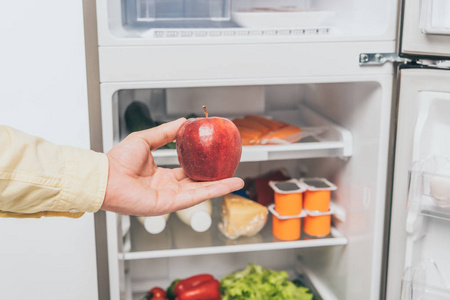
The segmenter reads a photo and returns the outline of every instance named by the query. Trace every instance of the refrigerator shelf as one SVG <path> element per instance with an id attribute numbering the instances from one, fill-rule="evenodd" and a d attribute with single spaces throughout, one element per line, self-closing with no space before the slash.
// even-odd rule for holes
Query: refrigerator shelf
<path id="1" fill-rule="evenodd" d="M 344 142 L 307 142 L 303 143 L 298 143 L 290 145 L 247 146 L 243 146 L 241 162 L 264 161 L 288 159 L 316 158 L 325 157 L 341 157 L 345 156 L 345 147 Z M 157 165 L 179 165 L 176 150 L 168 149 L 163 149 L 154 152 L 154 158 Z"/>
<path id="2" fill-rule="evenodd" d="M 315 238 L 309 237 L 303 233 L 299 240 L 291 241 L 283 241 L 279 240 L 272 235 L 272 229 L 271 218 L 268 218 L 267 223 L 260 233 L 251 237 L 241 237 L 235 240 L 229 239 L 222 235 L 217 227 L 217 219 L 213 218 L 213 224 L 208 231 L 201 233 L 195 232 L 190 228 L 184 224 L 175 216 L 170 216 L 167 227 L 161 234 L 152 235 L 145 231 L 144 227 L 134 218 L 131 218 L 131 226 L 130 230 L 131 240 L 131 251 L 119 253 L 118 258 L 124 260 L 133 260 L 174 257 L 230 253 L 260 251 L 315 247 L 346 245 L 348 241 L 346 237 L 335 228 L 331 228 L 331 233 L 327 237 L 321 238 Z"/>
<path id="3" fill-rule="evenodd" d="M 304 131 L 309 131 L 309 135 L 297 143 L 284 145 L 266 145 L 244 146 L 242 151 L 241 162 L 263 161 L 293 159 L 329 157 L 348 157 L 352 155 L 353 151 L 353 138 L 351 132 L 323 116 L 306 106 L 302 105 L 299 110 L 277 111 L 269 113 L 270 117 L 290 123 L 304 129 Z M 152 152 L 157 165 L 178 165 L 178 160 L 176 150 L 172 149 L 162 149 Z"/>

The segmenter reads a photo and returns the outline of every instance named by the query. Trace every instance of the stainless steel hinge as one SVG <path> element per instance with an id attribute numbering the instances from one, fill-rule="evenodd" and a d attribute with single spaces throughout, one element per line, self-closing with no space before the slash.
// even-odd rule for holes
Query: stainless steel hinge
<path id="1" fill-rule="evenodd" d="M 411 60 L 404 58 L 399 57 L 397 53 L 361 53 L 359 56 L 359 65 L 364 66 L 378 66 L 383 65 L 387 62 L 398 63 L 407 63 L 411 61 Z"/>
<path id="2" fill-rule="evenodd" d="M 422 60 L 418 60 L 417 63 L 418 64 L 431 67 L 442 69 L 450 69 L 450 60 L 430 60 L 420 59 Z"/>

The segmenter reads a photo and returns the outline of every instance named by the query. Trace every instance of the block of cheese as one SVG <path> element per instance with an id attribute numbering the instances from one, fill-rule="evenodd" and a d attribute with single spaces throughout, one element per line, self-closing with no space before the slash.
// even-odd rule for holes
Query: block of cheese
<path id="1" fill-rule="evenodd" d="M 252 236 L 258 233 L 263 228 L 267 221 L 268 213 L 268 208 L 256 202 L 235 194 L 229 194 L 224 196 L 222 207 L 222 221 L 219 225 L 220 231 L 227 237 L 234 240 L 240 236 Z"/>

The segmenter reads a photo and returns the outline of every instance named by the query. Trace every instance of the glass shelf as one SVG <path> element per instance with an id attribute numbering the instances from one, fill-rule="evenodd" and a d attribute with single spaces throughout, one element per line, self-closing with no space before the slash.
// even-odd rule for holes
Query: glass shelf
<path id="1" fill-rule="evenodd" d="M 205 232 L 200 233 L 193 231 L 190 227 L 186 225 L 174 214 L 169 217 L 165 231 L 158 234 L 151 234 L 146 231 L 142 225 L 136 218 L 131 217 L 131 224 L 129 232 L 131 243 L 131 248 L 129 252 L 125 252 L 119 253 L 119 259 L 128 260 L 133 260 L 184 256 L 229 253 L 272 250 L 328 246 L 347 245 L 347 239 L 343 234 L 336 229 L 332 227 L 330 235 L 322 238 L 312 238 L 303 233 L 299 240 L 291 241 L 283 241 L 276 238 L 272 235 L 272 219 L 270 215 L 265 226 L 257 235 L 250 237 L 241 237 L 235 240 L 228 239 L 220 232 L 217 226 L 221 219 L 216 206 L 213 216 L 213 220 L 211 228 Z"/>
<path id="2" fill-rule="evenodd" d="M 309 130 L 314 133 L 297 143 L 286 145 L 269 145 L 243 146 L 241 162 L 260 161 L 308 158 L 331 157 L 347 157 L 352 155 L 353 149 L 353 141 L 352 134 L 348 130 L 329 120 L 305 106 L 301 106 L 298 110 L 272 112 L 269 116 L 295 125 L 307 131 Z M 176 150 L 170 149 L 161 149 L 153 152 L 154 160 L 159 165 L 178 165 L 178 160 Z M 315 135 L 314 131 L 318 132 Z"/>

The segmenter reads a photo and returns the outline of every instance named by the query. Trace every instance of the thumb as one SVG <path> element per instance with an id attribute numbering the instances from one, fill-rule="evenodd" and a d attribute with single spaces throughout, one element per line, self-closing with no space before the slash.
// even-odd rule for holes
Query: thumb
<path id="1" fill-rule="evenodd" d="M 176 120 L 166 123 L 156 127 L 138 132 L 139 137 L 145 139 L 149 145 L 151 150 L 154 150 L 166 144 L 175 140 L 177 134 L 180 127 L 186 120 L 185 118 L 180 118 Z"/>

